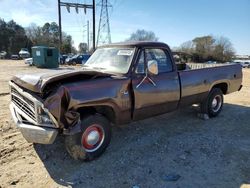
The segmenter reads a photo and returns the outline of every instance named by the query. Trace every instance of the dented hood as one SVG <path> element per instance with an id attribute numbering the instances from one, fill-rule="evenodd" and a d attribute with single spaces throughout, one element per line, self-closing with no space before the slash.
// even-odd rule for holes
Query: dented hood
<path id="1" fill-rule="evenodd" d="M 91 75 L 96 76 L 94 75 L 103 76 L 109 76 L 112 74 L 98 72 L 91 70 L 69 70 L 65 69 L 63 70 L 51 70 L 48 72 L 39 73 L 27 74 L 19 74 L 14 76 L 11 80 L 21 87 L 37 93 L 42 93 L 46 85 L 50 83 L 68 79 L 69 78 L 76 76 Z"/>

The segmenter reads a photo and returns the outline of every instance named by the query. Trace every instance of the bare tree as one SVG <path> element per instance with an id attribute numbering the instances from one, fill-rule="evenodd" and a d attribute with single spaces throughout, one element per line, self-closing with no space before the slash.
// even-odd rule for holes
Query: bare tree
<path id="1" fill-rule="evenodd" d="M 137 31 L 131 34 L 130 38 L 125 41 L 158 41 L 158 39 L 155 34 L 155 33 L 151 31 L 141 30 L 137 30 Z"/>
<path id="2" fill-rule="evenodd" d="M 80 43 L 78 47 L 78 52 L 81 53 L 87 53 L 88 49 L 88 47 L 87 43 Z"/>
<path id="3" fill-rule="evenodd" d="M 34 45 L 40 44 L 43 43 L 42 39 L 41 35 L 42 37 L 42 32 L 40 26 L 39 28 L 36 24 L 32 23 L 34 24 L 30 24 L 30 26 L 26 28 L 25 29 L 27 37 L 31 40 Z"/>
<path id="4" fill-rule="evenodd" d="M 218 38 L 217 38 L 213 54 L 216 60 L 217 58 L 217 60 L 222 62 L 231 61 L 232 57 L 235 55 L 235 51 L 231 42 L 228 38 L 224 37 L 220 37 Z"/>
<path id="5" fill-rule="evenodd" d="M 181 45 L 178 49 L 177 47 L 177 50 L 182 52 L 190 54 L 193 53 L 194 49 L 194 43 L 192 41 L 188 41 L 186 42 L 185 42 L 182 44 Z"/>

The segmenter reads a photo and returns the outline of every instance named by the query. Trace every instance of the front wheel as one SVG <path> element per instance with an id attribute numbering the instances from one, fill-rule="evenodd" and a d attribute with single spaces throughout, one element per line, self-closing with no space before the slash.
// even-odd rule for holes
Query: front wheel
<path id="1" fill-rule="evenodd" d="M 209 117 L 216 117 L 221 111 L 223 107 L 223 94 L 221 90 L 222 89 L 217 88 L 213 88 L 210 92 L 208 96 L 204 102 L 202 103 L 201 104 L 201 112 L 207 114 L 208 114 Z"/>
<path id="2" fill-rule="evenodd" d="M 81 128 L 82 132 L 73 135 L 69 135 L 65 137 L 65 144 L 66 148 L 69 153 L 74 159 L 88 161 L 92 160 L 95 158 L 99 157 L 105 150 L 108 146 L 110 142 L 111 138 L 111 127 L 109 121 L 103 116 L 98 114 L 96 115 L 92 115 L 82 119 L 81 124 Z"/>

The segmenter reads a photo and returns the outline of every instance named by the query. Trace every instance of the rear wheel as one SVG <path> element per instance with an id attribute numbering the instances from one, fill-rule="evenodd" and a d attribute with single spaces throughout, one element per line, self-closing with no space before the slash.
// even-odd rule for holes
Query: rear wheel
<path id="1" fill-rule="evenodd" d="M 82 132 L 72 135 L 66 136 L 65 141 L 66 148 L 70 155 L 75 159 L 88 161 L 100 156 L 105 150 L 109 144 L 111 139 L 111 127 L 109 122 L 104 116 L 100 115 L 93 115 L 86 118 L 84 118 L 81 122 L 81 126 Z"/>
<path id="2" fill-rule="evenodd" d="M 210 92 L 207 98 L 201 105 L 201 112 L 207 114 L 208 114 L 209 117 L 216 117 L 221 111 L 223 107 L 223 94 L 221 90 L 222 89 L 217 88 L 213 88 Z"/>

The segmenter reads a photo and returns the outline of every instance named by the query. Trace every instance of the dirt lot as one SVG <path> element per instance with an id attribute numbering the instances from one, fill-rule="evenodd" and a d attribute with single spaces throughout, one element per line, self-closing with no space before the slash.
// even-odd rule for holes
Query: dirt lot
<path id="1" fill-rule="evenodd" d="M 114 127 L 112 141 L 106 152 L 97 160 L 87 163 L 82 163 L 72 160 L 65 151 L 63 138 L 59 137 L 53 145 L 34 145 L 26 142 L 11 120 L 8 105 L 10 101 L 8 82 L 12 75 L 19 73 L 46 71 L 25 65 L 22 61 L 0 61 L 1 68 L 0 76 L 0 187 L 107 187 L 212 187 L 224 187 L 229 188 L 250 187 L 250 88 L 250 69 L 244 71 L 244 86 L 241 92 L 234 93 L 225 97 L 225 106 L 219 117 L 208 120 L 199 119 L 195 108 L 191 107 L 169 114 L 119 127 Z M 176 181 L 168 181 L 170 176 L 177 176 L 181 177 Z"/>

